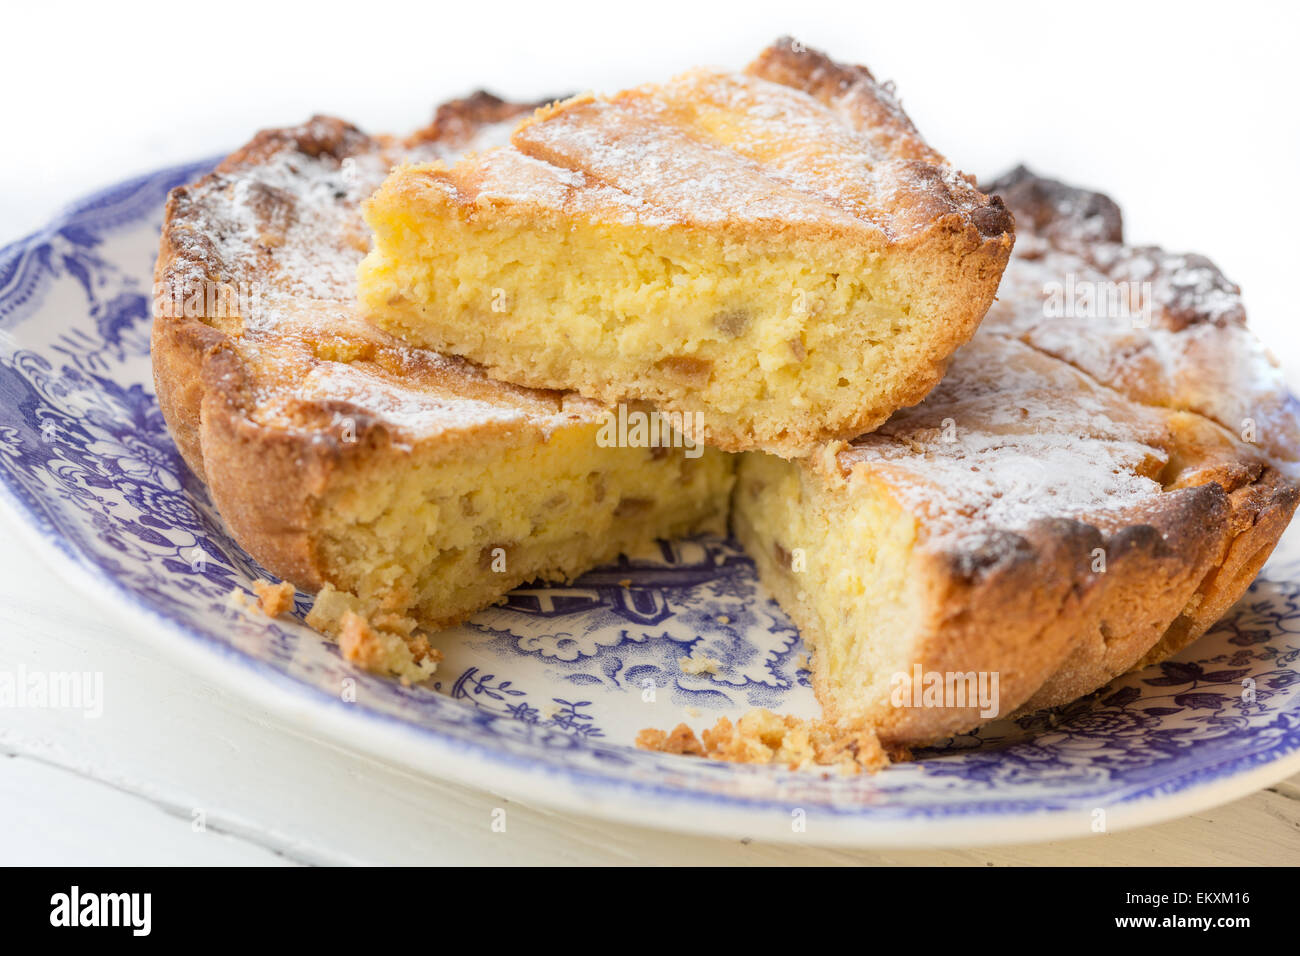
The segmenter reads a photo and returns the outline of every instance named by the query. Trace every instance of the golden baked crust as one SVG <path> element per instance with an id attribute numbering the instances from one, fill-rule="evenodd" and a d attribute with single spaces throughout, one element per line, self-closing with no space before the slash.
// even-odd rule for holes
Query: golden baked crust
<path id="1" fill-rule="evenodd" d="M 595 438 L 607 409 L 573 394 L 529 390 L 493 380 L 465 361 L 407 347 L 359 319 L 355 309 L 355 269 L 367 246 L 358 205 L 397 161 L 453 155 L 504 140 L 513 124 L 536 104 L 511 104 L 483 93 L 440 107 L 431 125 L 404 140 L 368 136 L 341 120 L 318 116 L 300 127 L 263 132 L 199 182 L 173 191 L 168 201 L 157 266 L 152 355 L 159 404 L 187 463 L 204 481 L 235 539 L 266 568 L 308 592 L 327 590 L 314 622 L 347 638 L 345 651 L 359 662 L 419 678 L 435 658 L 415 629 L 445 627 L 534 575 L 564 580 L 636 543 L 628 535 L 681 534 L 721 527 L 732 466 L 720 452 L 662 454 L 663 449 L 598 448 Z M 498 479 L 522 486 L 510 498 L 546 495 L 538 462 L 570 469 L 584 499 L 538 502 L 531 513 L 477 515 L 474 500 Z M 438 594 L 410 556 L 464 571 Z M 455 519 L 470 529 L 443 554 L 425 554 Z M 467 549 L 474 527 L 501 536 Z M 575 520 L 573 509 L 590 506 L 596 518 Z M 448 490 L 445 474 L 460 482 L 459 497 Z M 554 515 L 548 539 L 538 529 Z M 576 471 L 590 458 L 592 474 Z"/>
<path id="2" fill-rule="evenodd" d="M 870 139 L 879 155 L 887 158 L 888 171 L 876 179 L 874 188 L 859 194 L 861 205 L 885 214 L 889 234 L 899 236 L 937 228 L 968 232 L 979 240 L 998 240 L 995 245 L 1006 257 L 1011 244 L 1000 241 L 1014 232 L 1015 220 L 1000 197 L 975 187 L 974 180 L 955 172 L 944 157 L 923 140 L 893 92 L 892 84 L 880 84 L 865 66 L 841 63 L 786 36 L 763 51 L 745 70 L 748 74 L 806 94 L 825 107 L 854 132 Z M 837 183 L 853 179 L 850 170 L 834 167 L 826 171 Z"/>
<path id="3" fill-rule="evenodd" d="M 1298 504 L 1295 404 L 1263 349 L 1245 328 L 1236 291 L 1203 259 L 1123 247 L 1114 203 L 1019 171 L 1005 194 L 1019 221 L 1019 241 L 994 310 L 927 400 L 850 444 L 832 444 L 802 463 L 777 463 L 769 456 L 745 455 L 733 504 L 733 522 L 762 576 L 814 650 L 814 685 L 830 721 L 874 727 L 886 744 L 922 744 L 975 727 L 989 718 L 977 706 L 909 707 L 889 701 L 890 679 L 919 665 L 924 674 L 999 674 L 998 715 L 1062 704 L 1091 691 L 1134 666 L 1161 659 L 1202 634 L 1240 597 L 1276 543 Z M 1120 281 L 1140 258 L 1157 266 L 1140 270 L 1152 281 L 1146 325 L 1065 318 L 1060 327 L 1046 302 L 1057 282 Z M 861 556 L 853 550 L 864 526 L 882 530 Z M 829 611 L 819 588 L 843 587 Z M 806 577 L 790 556 L 796 548 L 806 549 Z M 1268 424 L 1257 431 L 1237 432 L 1242 420 Z M 1231 369 L 1231 395 L 1213 394 L 1225 379 Z M 1192 264 L 1194 278 L 1167 273 Z M 868 567 L 856 581 L 855 559 Z"/>
<path id="4" fill-rule="evenodd" d="M 699 415 L 708 443 L 732 451 L 757 448 L 795 456 L 818 440 L 853 437 L 923 397 L 938 380 L 951 353 L 970 337 L 991 301 L 1012 244 L 1012 219 L 1000 201 L 985 196 L 922 140 L 893 97 L 864 67 L 841 65 L 785 39 L 765 52 L 742 74 L 701 70 L 608 97 L 578 96 L 538 111 L 515 130 L 508 146 L 469 155 L 454 164 L 432 163 L 399 168 L 365 205 L 376 244 L 361 266 L 359 292 L 368 317 L 406 341 L 480 361 L 494 377 L 536 387 L 568 387 L 604 402 L 643 400 L 671 413 Z"/>

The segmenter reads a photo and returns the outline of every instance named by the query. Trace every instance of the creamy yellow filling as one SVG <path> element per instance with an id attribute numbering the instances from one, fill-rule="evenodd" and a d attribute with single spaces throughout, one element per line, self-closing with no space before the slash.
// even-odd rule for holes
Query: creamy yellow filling
<path id="1" fill-rule="evenodd" d="M 796 240 L 741 244 L 685 227 L 650 230 L 619 224 L 569 224 L 555 217 L 527 220 L 465 217 L 451 206 L 430 211 L 381 194 L 366 209 L 376 244 L 358 272 L 363 308 L 379 324 L 413 344 L 461 354 L 494 367 L 523 384 L 580 387 L 592 380 L 626 385 L 631 395 L 742 416 L 805 408 L 820 416 L 828 403 L 843 405 L 842 414 L 852 414 L 862 394 L 896 386 L 916 363 L 906 358 L 932 333 L 907 305 L 913 298 L 895 277 L 893 266 L 877 254 L 837 243 Z"/>
<path id="2" fill-rule="evenodd" d="M 359 595 L 367 608 L 412 609 L 415 617 L 427 624 L 441 624 L 487 604 L 513 586 L 538 578 L 564 579 L 654 538 L 681 535 L 707 525 L 721 531 L 732 478 L 732 460 L 711 448 L 698 458 L 688 458 L 682 449 L 610 448 L 597 444 L 598 425 L 586 423 L 557 429 L 545 443 L 494 443 L 449 454 L 430 453 L 404 467 L 377 473 L 363 468 L 353 481 L 339 480 L 330 499 L 321 505 L 323 556 L 336 584 Z"/>
<path id="3" fill-rule="evenodd" d="M 757 452 L 741 458 L 735 502 L 742 523 L 752 530 L 751 542 L 771 569 L 770 582 L 785 604 L 801 615 L 802 635 L 817 657 L 816 668 L 839 716 L 862 715 L 864 707 L 888 703 L 890 680 L 895 673 L 910 670 L 921 613 L 912 558 L 917 538 L 917 519 L 899 506 L 886 488 L 871 477 L 855 476 L 852 486 L 832 489 L 809 477 L 800 465 Z"/>

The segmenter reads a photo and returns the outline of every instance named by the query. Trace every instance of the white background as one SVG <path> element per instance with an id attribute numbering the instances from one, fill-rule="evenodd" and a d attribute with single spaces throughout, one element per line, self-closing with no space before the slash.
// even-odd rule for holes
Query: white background
<path id="1" fill-rule="evenodd" d="M 526 99 L 590 88 L 608 92 L 696 65 L 739 66 L 784 32 L 896 82 L 906 108 L 928 139 L 963 169 L 988 178 L 1021 161 L 1041 172 L 1107 191 L 1124 207 L 1129 240 L 1207 253 L 1244 289 L 1252 323 L 1300 382 L 1300 335 L 1291 287 L 1300 265 L 1300 126 L 1296 4 L 1013 3 L 744 2 L 456 3 L 156 3 L 73 5 L 29 1 L 5 10 L 0 82 L 5 98 L 0 174 L 0 244 L 31 231 L 76 196 L 138 172 L 234 149 L 261 127 L 293 124 L 316 112 L 334 113 L 373 131 L 404 131 L 427 121 L 434 103 L 479 87 Z M 490 797 L 436 788 L 295 740 L 201 680 L 144 658 L 123 626 L 68 598 L 57 578 L 16 551 L 0 524 L 0 650 L 8 660 L 60 648 L 106 667 L 137 669 L 142 702 L 165 701 L 170 720 L 140 719 L 87 733 L 55 725 L 26 728 L 50 748 L 40 761 L 12 761 L 0 782 L 0 817 L 21 823 L 5 849 L 10 861 L 459 860 L 835 860 L 710 841 L 686 841 L 532 814 L 516 841 L 498 842 L 477 822 L 493 804 Z M 1214 813 L 1138 835 L 1043 852 L 930 855 L 950 862 L 1266 860 L 1283 850 L 1297 860 L 1295 783 Z M 211 804 L 225 831 L 197 839 L 186 822 L 190 807 Z M 348 787 L 390 816 L 389 829 L 350 808 Z M 853 857 L 880 863 L 906 854 Z"/>

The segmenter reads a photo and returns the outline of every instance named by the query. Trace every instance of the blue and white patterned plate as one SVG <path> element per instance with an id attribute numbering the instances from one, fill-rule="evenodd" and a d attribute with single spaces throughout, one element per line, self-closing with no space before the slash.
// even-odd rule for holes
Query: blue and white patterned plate
<path id="1" fill-rule="evenodd" d="M 165 193 L 205 171 L 207 163 L 160 171 L 87 198 L 39 233 L 0 251 L 0 489 L 24 527 L 84 588 L 127 611 L 156 645 L 318 735 L 424 772 L 570 810 L 694 832 L 876 846 L 1007 842 L 1060 838 L 1154 822 L 1225 802 L 1300 770 L 1300 551 L 1295 534 L 1239 605 L 1206 637 L 1162 667 L 1130 675 L 1053 715 L 989 726 L 877 775 L 845 778 L 652 754 L 630 747 L 637 729 L 686 722 L 698 727 L 757 706 L 803 714 L 816 713 L 796 631 L 757 584 L 752 565 L 732 542 L 707 538 L 661 545 L 565 587 L 523 589 L 439 642 L 448 651 L 434 687 L 407 687 L 352 671 L 332 645 L 295 621 L 273 621 L 230 604 L 228 593 L 263 573 L 229 537 L 201 485 L 180 462 L 152 394 L 148 349 L 151 274 Z M 695 651 L 722 662 L 717 674 L 686 675 L 677 662 Z M 1240 692 L 1253 679 L 1253 701 Z"/>

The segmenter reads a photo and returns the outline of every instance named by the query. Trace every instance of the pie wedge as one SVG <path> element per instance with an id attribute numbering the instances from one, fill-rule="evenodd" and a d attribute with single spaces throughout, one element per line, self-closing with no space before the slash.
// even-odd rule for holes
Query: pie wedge
<path id="1" fill-rule="evenodd" d="M 359 293 L 367 316 L 403 341 L 480 362 L 493 377 L 534 387 L 572 389 L 603 402 L 641 401 L 698 426 L 707 443 L 726 450 L 760 449 L 793 456 L 820 440 L 854 437 L 922 398 L 937 382 L 951 353 L 970 337 L 989 306 L 1013 243 L 1011 219 L 1000 202 L 982 194 L 921 139 L 891 93 L 863 67 L 844 66 L 786 39 L 767 50 L 741 75 L 703 69 L 606 98 L 584 94 L 540 110 L 511 133 L 509 144 L 449 162 L 414 163 L 396 170 L 364 207 L 375 245 L 360 267 Z"/>

